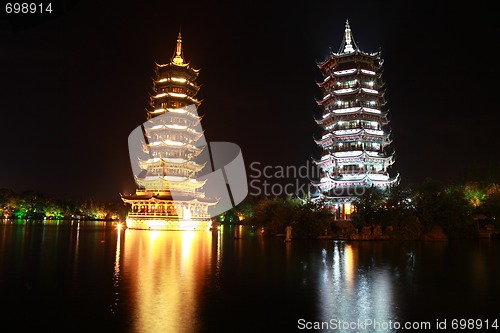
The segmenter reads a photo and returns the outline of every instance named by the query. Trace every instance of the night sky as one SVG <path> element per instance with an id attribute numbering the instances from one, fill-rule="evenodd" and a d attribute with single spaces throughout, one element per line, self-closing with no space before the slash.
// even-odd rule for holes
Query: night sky
<path id="1" fill-rule="evenodd" d="M 101 200 L 119 200 L 119 193 L 129 193 L 135 190 L 128 154 L 127 139 L 130 132 L 145 120 L 155 63 L 167 63 L 172 57 L 179 28 L 182 32 L 185 57 L 193 67 L 201 69 L 198 81 L 202 86 L 198 97 L 204 100 L 198 112 L 204 116 L 202 123 L 208 141 L 231 141 L 241 146 L 246 165 L 256 160 L 265 165 L 304 165 L 318 150 L 311 136 L 320 131 L 312 117 L 319 110 L 314 98 L 321 98 L 321 92 L 314 82 L 322 79 L 315 62 L 326 59 L 330 48 L 337 53 L 342 41 L 345 20 L 349 19 L 354 39 L 363 52 L 382 51 L 386 92 L 397 159 L 394 169 L 400 172 L 403 184 L 421 181 L 427 177 L 448 182 L 467 175 L 498 176 L 499 156 L 498 142 L 500 97 L 499 55 L 496 49 L 500 30 L 492 9 L 477 1 L 464 3 L 431 1 L 303 1 L 299 4 L 257 1 L 197 4 L 193 1 L 148 1 L 143 5 L 138 2 L 96 1 L 53 1 L 53 18 L 18 16 L 1 14 L 0 83 L 1 141 L 0 187 L 16 191 L 33 190 L 61 198 L 93 198 Z"/>

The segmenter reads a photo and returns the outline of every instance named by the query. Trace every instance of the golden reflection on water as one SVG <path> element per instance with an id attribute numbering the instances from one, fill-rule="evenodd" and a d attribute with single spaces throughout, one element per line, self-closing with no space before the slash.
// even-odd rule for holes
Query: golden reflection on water
<path id="1" fill-rule="evenodd" d="M 352 292 L 354 288 L 355 282 L 355 276 L 358 263 L 357 262 L 357 249 L 354 249 L 352 245 L 346 243 L 344 250 L 344 261 L 345 273 L 345 277 L 349 291 Z"/>
<path id="2" fill-rule="evenodd" d="M 114 302 L 111 306 L 110 312 L 115 313 L 119 300 L 119 293 L 118 291 L 120 279 L 120 269 L 121 241 L 121 236 L 123 232 L 121 225 L 120 223 L 117 228 L 117 238 L 115 254 L 114 268 L 113 281 L 114 281 L 113 286 L 114 291 L 115 295 Z"/>
<path id="3" fill-rule="evenodd" d="M 198 231 L 156 231 L 132 230 L 126 229 L 125 233 L 124 248 L 122 255 L 123 260 L 121 269 L 122 278 L 127 281 L 131 303 L 129 307 L 134 317 L 133 330 L 137 332 L 192 332 L 198 330 L 199 306 L 198 302 L 201 294 L 206 287 L 206 281 L 211 273 L 212 249 L 212 237 L 218 237 L 210 232 Z M 214 255 L 218 257 L 217 249 Z"/>

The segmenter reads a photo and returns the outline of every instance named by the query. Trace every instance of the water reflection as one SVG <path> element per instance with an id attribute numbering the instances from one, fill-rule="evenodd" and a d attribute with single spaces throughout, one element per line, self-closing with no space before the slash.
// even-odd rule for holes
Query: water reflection
<path id="1" fill-rule="evenodd" d="M 438 318 L 497 318 L 500 293 L 499 241 L 493 240 L 446 242 L 368 242 L 300 241 L 284 242 L 283 238 L 263 237 L 257 233 L 236 239 L 231 228 L 215 232 L 167 232 L 120 230 L 111 225 L 83 221 L 47 222 L 8 222 L 0 222 L 0 294 L 6 306 L 2 313 L 3 327 L 10 325 L 20 331 L 53 331 L 56 324 L 59 331 L 104 332 L 223 332 L 297 331 L 297 319 L 325 321 L 332 319 L 347 321 L 374 319 L 379 322 L 419 320 L 434 321 Z M 373 332 L 373 329 L 345 331 Z"/>
<path id="2" fill-rule="evenodd" d="M 375 320 L 382 322 L 395 319 L 392 298 L 393 294 L 392 287 L 394 283 L 390 268 L 372 264 L 373 257 L 360 264 L 359 243 L 351 244 L 339 241 L 333 243 L 333 248 L 323 248 L 322 253 L 323 266 L 318 280 L 320 319 L 327 322 L 331 319 L 346 322 L 353 322 L 369 320 Z"/>
<path id="3" fill-rule="evenodd" d="M 119 294 L 120 269 L 120 265 L 121 245 L 121 236 L 123 232 L 122 224 L 118 224 L 117 229 L 117 235 L 114 266 L 113 278 L 113 282 L 114 295 L 113 304 L 110 305 L 110 309 L 113 314 L 116 312 L 118 305 L 120 292 Z"/>
<path id="4" fill-rule="evenodd" d="M 199 311 L 202 291 L 206 286 L 212 259 L 212 234 L 208 232 L 173 232 L 128 230 L 125 233 L 122 273 L 128 287 L 129 308 L 135 315 L 133 330 L 139 332 L 193 332 L 199 330 Z"/>

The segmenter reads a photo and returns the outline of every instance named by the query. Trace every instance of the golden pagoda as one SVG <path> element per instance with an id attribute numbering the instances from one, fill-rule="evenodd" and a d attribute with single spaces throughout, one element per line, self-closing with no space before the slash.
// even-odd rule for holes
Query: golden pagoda
<path id="1" fill-rule="evenodd" d="M 197 174 L 204 168 L 205 163 L 197 164 L 196 159 L 202 152 L 206 144 L 200 122 L 201 118 L 197 113 L 197 108 L 201 102 L 195 98 L 200 88 L 195 82 L 200 71 L 193 68 L 185 61 L 182 48 L 182 38 L 179 32 L 176 48 L 170 62 L 166 64 L 156 64 L 153 94 L 150 98 L 150 109 L 147 113 L 148 121 L 142 125 L 144 158 L 136 159 L 141 172 L 134 176 L 138 188 L 134 194 L 127 195 L 121 194 L 123 202 L 132 206 L 126 220 L 127 227 L 135 229 L 176 230 L 208 230 L 212 226 L 208 210 L 209 206 L 215 205 L 218 201 L 206 197 L 202 189 L 205 181 L 197 179 Z"/>

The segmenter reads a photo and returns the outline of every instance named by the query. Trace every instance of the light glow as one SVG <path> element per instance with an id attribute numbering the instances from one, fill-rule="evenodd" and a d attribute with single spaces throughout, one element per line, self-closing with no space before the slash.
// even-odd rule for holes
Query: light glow
<path id="1" fill-rule="evenodd" d="M 338 75 L 338 76 L 342 75 L 346 75 L 355 73 L 358 70 L 356 69 L 347 69 L 349 70 L 335 71 L 333 73 L 334 75 Z"/>
<path id="2" fill-rule="evenodd" d="M 169 112 L 178 113 L 187 113 L 187 110 L 183 109 L 177 109 L 169 108 L 167 109 Z"/>
<path id="3" fill-rule="evenodd" d="M 184 125 L 171 124 L 173 125 L 168 124 L 170 125 L 166 125 L 167 128 L 178 129 L 185 129 L 188 127 Z"/>
<path id="4" fill-rule="evenodd" d="M 165 140 L 164 143 L 168 145 L 175 146 L 181 146 L 185 145 L 184 143 L 176 141 L 169 140 Z"/>
<path id="5" fill-rule="evenodd" d="M 345 94 L 354 92 L 358 89 L 350 88 L 344 88 L 346 89 L 342 89 L 336 90 L 333 92 L 336 94 Z"/>
<path id="6" fill-rule="evenodd" d="M 371 75 L 375 75 L 376 73 L 376 72 L 364 69 L 361 69 L 361 72 L 365 74 Z"/>
<path id="7" fill-rule="evenodd" d="M 169 95 L 175 97 L 181 97 L 183 98 L 187 96 L 186 94 L 180 93 L 169 92 Z"/>
<path id="8" fill-rule="evenodd" d="M 362 89 L 362 91 L 373 94 L 378 94 L 378 91 L 373 89 L 364 88 L 360 88 Z"/>
<path id="9" fill-rule="evenodd" d="M 184 208 L 183 213 L 183 218 L 186 220 L 191 220 L 191 212 L 189 208 Z"/>
<path id="10" fill-rule="evenodd" d="M 363 110 L 367 112 L 378 114 L 381 114 L 381 111 L 376 109 L 371 108 L 363 107 Z"/>

